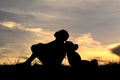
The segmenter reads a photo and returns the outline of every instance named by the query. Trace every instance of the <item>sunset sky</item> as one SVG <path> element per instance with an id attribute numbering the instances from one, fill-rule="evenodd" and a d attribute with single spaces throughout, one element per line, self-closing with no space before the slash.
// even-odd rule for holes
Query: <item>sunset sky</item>
<path id="1" fill-rule="evenodd" d="M 79 45 L 77 52 L 80 54 L 81 58 L 87 60 L 96 59 L 101 63 L 107 63 L 110 61 L 117 61 L 119 60 L 120 52 L 120 46 L 119 48 L 120 42 L 120 0 L 1 0 L 0 3 L 0 63 L 13 63 L 17 61 L 18 59 L 22 59 L 24 60 L 28 58 L 31 54 L 31 50 L 30 49 L 31 45 L 41 42 L 46 43 L 51 41 L 54 40 L 54 36 L 53 36 L 55 32 L 61 29 L 64 29 L 68 31 L 70 35 L 69 40 Z M 66 58 L 63 62 L 63 64 L 68 64 Z"/>

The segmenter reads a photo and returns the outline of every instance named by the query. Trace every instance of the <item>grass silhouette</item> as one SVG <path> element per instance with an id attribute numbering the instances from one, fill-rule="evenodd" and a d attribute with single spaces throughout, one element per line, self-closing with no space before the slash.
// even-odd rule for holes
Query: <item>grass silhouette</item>
<path id="1" fill-rule="evenodd" d="M 8 64 L 0 65 L 0 79 L 7 79 L 16 80 L 18 79 L 23 80 L 25 79 L 30 80 L 28 79 L 33 80 L 47 80 L 54 79 L 58 80 L 56 79 L 63 80 L 84 80 L 88 79 L 95 80 L 117 80 L 115 79 L 119 80 L 120 64 L 120 63 L 111 63 L 103 65 L 98 65 L 98 66 L 93 68 L 89 66 L 85 66 L 78 68 L 73 68 L 69 66 L 63 65 L 55 67 L 54 66 L 50 67 L 47 67 L 43 65 L 37 64 L 31 65 L 33 66 L 27 65 L 26 65 L 19 63 L 15 63 L 17 64 L 6 65 Z"/>

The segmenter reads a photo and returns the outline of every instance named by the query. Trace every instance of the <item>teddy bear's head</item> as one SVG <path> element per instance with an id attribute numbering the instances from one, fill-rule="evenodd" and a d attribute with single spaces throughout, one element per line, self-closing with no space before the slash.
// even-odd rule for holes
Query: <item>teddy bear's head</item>
<path id="1" fill-rule="evenodd" d="M 74 43 L 70 41 L 66 41 L 65 46 L 66 46 L 66 50 L 69 51 L 74 51 L 78 49 L 78 44 L 74 44 Z"/>

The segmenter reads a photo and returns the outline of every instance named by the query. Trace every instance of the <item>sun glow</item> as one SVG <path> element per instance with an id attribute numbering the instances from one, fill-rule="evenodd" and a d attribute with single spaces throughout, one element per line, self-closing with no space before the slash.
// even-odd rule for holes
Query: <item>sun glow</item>
<path id="1" fill-rule="evenodd" d="M 114 48 L 115 46 L 119 45 L 119 43 L 106 45 L 102 45 L 100 42 L 93 39 L 91 34 L 89 32 L 88 34 L 84 34 L 75 39 L 75 44 L 76 42 L 79 46 L 79 49 L 77 51 L 81 56 L 81 58 L 86 60 L 97 59 L 98 60 L 100 64 L 105 64 L 110 62 L 111 61 L 115 62 L 118 61 L 119 61 L 119 56 L 118 56 L 114 54 L 110 51 L 110 48 Z"/>

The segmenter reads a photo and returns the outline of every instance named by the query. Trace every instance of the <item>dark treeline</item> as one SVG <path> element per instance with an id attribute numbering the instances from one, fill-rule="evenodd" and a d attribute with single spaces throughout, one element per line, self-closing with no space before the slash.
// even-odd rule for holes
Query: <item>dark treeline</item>
<path id="1" fill-rule="evenodd" d="M 117 64 L 116 63 L 112 64 L 101 65 L 94 67 L 95 68 L 89 66 L 85 66 L 77 68 L 71 68 L 73 67 L 63 65 L 54 67 L 55 66 L 48 67 L 41 65 L 36 64 L 32 66 L 28 66 L 23 64 L 9 65 L 1 65 L 0 68 L 0 76 L 1 80 L 3 79 L 18 80 L 18 79 L 21 80 L 26 80 L 24 79 L 30 80 L 28 79 L 33 80 L 48 80 L 52 79 L 56 80 L 60 79 L 58 80 L 87 80 L 85 79 L 94 80 L 118 80 L 120 79 L 119 75 L 120 69 L 120 64 Z"/>

